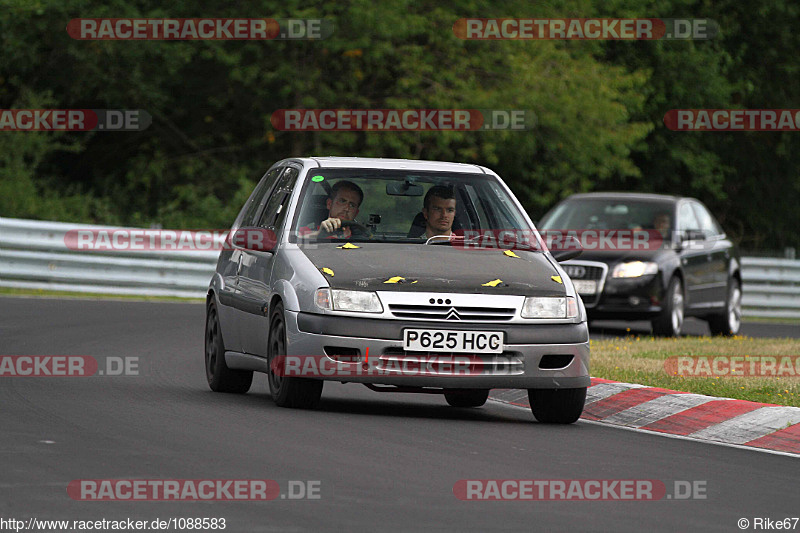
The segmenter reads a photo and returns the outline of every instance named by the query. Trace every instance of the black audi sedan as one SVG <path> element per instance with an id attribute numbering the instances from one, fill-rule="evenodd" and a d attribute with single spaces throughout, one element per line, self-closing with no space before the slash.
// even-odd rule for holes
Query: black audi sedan
<path id="1" fill-rule="evenodd" d="M 572 195 L 558 204 L 543 217 L 538 226 L 552 249 L 571 236 L 578 239 L 584 249 L 579 258 L 562 263 L 583 301 L 590 319 L 650 320 L 656 335 L 679 336 L 685 316 L 693 316 L 708 321 L 712 334 L 730 336 L 738 333 L 741 323 L 742 284 L 740 259 L 737 251 L 709 210 L 695 198 L 652 194 L 604 192 Z"/>

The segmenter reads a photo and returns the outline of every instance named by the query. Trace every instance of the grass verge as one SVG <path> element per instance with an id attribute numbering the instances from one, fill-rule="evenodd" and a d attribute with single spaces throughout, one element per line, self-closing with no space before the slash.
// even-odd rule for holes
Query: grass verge
<path id="1" fill-rule="evenodd" d="M 671 375 L 665 367 L 665 360 L 672 356 L 795 356 L 800 359 L 800 340 L 784 338 L 757 338 L 738 336 L 730 338 L 707 337 L 658 338 L 642 336 L 630 336 L 616 339 L 591 340 L 591 375 L 595 377 L 712 396 L 723 397 L 766 403 L 800 407 L 800 362 L 796 358 L 789 377 L 742 377 L 736 376 L 690 377 Z"/>
<path id="2" fill-rule="evenodd" d="M 117 295 L 109 294 L 65 291 L 59 291 L 39 289 L 21 289 L 4 287 L 0 287 L 0 296 L 52 297 L 59 298 L 116 300 L 133 301 L 170 302 L 178 302 L 189 303 L 204 302 L 203 298 L 188 298 L 168 296 L 124 295 L 122 294 Z"/>

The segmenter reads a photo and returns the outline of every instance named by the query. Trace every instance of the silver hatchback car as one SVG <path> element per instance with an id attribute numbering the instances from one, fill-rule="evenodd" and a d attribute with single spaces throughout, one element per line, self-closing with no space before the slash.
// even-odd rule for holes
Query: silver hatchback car
<path id="1" fill-rule="evenodd" d="M 441 162 L 361 158 L 315 157 L 283 159 L 268 170 L 238 215 L 208 290 L 205 341 L 205 365 L 208 382 L 213 391 L 243 393 L 250 389 L 254 371 L 267 373 L 272 397 L 279 406 L 309 408 L 318 405 L 325 380 L 362 384 L 378 392 L 439 392 L 454 407 L 479 407 L 486 402 L 490 388 L 527 389 L 533 414 L 539 422 L 572 423 L 581 416 L 589 383 L 589 339 L 585 309 L 572 283 L 557 261 L 573 258 L 580 250 L 548 251 L 522 206 L 495 172 L 481 166 Z"/>

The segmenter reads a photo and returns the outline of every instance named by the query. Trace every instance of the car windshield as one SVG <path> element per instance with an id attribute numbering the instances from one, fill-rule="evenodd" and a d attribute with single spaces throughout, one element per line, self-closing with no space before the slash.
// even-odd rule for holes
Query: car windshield
<path id="1" fill-rule="evenodd" d="M 608 198 L 581 198 L 567 201 L 561 204 L 550 214 L 541 221 L 540 230 L 640 230 L 659 230 L 666 233 L 674 226 L 673 216 L 674 204 L 668 201 Z"/>
<path id="2" fill-rule="evenodd" d="M 512 199 L 494 176 L 482 174 L 375 169 L 322 168 L 310 170 L 304 185 L 290 232 L 293 242 L 322 239 L 395 243 L 445 243 L 460 239 L 472 240 L 488 235 L 495 240 L 501 231 L 507 241 L 537 241 L 530 226 Z M 347 234 L 321 230 L 321 223 L 330 217 L 339 219 L 351 231 Z M 449 235 L 451 239 L 428 239 L 435 235 Z M 426 196 L 430 199 L 427 210 L 424 204 Z"/>

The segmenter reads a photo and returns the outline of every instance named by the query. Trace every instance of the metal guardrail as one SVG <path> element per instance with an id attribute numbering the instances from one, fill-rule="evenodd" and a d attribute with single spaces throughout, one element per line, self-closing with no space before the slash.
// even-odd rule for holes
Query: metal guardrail
<path id="1" fill-rule="evenodd" d="M 742 257 L 743 296 L 743 312 L 744 316 L 759 317 L 800 318 L 800 260 Z"/>
<path id="2" fill-rule="evenodd" d="M 136 250 L 80 251 L 68 246 L 67 234 L 76 230 L 96 231 L 101 230 L 112 232 L 131 228 L 0 218 L 0 287 L 124 295 L 165 296 L 203 298 L 215 268 L 219 250 Z"/>
<path id="3" fill-rule="evenodd" d="M 125 230 L 118 227 L 0 218 L 0 287 L 6 287 L 94 293 L 156 296 L 203 297 L 214 270 L 219 251 L 213 250 L 189 250 L 149 251 L 120 250 L 101 252 L 76 251 L 67 246 L 66 237 L 68 232 L 76 230 Z M 800 260 L 746 257 L 742 259 L 743 291 L 744 316 L 760 317 L 800 318 Z"/>

